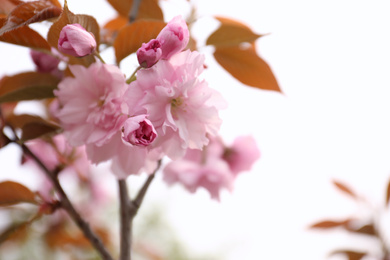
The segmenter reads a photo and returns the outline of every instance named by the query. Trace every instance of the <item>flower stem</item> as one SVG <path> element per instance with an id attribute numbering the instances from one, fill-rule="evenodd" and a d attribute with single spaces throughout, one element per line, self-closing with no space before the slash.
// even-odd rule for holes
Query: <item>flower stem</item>
<path id="1" fill-rule="evenodd" d="M 95 57 L 97 57 L 104 65 L 105 63 L 105 62 L 99 53 L 100 52 L 95 51 L 94 53 Z"/>

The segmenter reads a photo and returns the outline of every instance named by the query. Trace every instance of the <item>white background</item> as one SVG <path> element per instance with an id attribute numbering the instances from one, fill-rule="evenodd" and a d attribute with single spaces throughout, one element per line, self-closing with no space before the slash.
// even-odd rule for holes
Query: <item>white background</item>
<path id="1" fill-rule="evenodd" d="M 200 48 L 206 53 L 209 68 L 204 74 L 210 85 L 221 91 L 231 106 L 222 113 L 224 123 L 221 132 L 228 141 L 241 134 L 254 134 L 263 155 L 251 172 L 242 174 L 238 179 L 233 194 L 223 193 L 221 204 L 210 200 L 206 192 L 201 191 L 195 195 L 185 192 L 179 187 L 168 188 L 160 181 L 154 182 L 144 205 L 166 204 L 167 217 L 188 247 L 199 252 L 215 252 L 224 254 L 225 260 L 290 259 L 325 259 L 330 251 L 341 248 L 369 248 L 374 252 L 378 251 L 374 244 L 361 238 L 355 239 L 342 232 L 320 232 L 308 230 L 308 225 L 325 218 L 341 219 L 348 216 L 361 216 L 368 219 L 370 212 L 335 189 L 330 180 L 336 179 L 346 183 L 374 204 L 375 212 L 383 212 L 384 198 L 390 171 L 390 15 L 390 1 L 332 0 L 325 1 L 313 0 L 277 0 L 242 1 L 194 0 L 201 18 L 193 33 L 199 35 L 209 32 L 219 24 L 209 17 L 213 15 L 228 16 L 248 24 L 256 33 L 268 34 L 257 41 L 258 52 L 272 68 L 284 94 L 250 88 L 242 85 L 222 70 L 213 60 L 211 47 Z M 16 52 L 11 52 L 8 44 L 0 43 L 0 74 L 11 73 L 32 68 L 32 64 L 26 61 L 27 50 L 18 47 Z M 101 22 L 113 17 L 114 13 L 104 2 L 93 0 L 84 1 L 68 0 L 69 7 L 73 12 L 92 14 Z M 9 173 L 27 182 L 26 177 L 18 177 L 16 149 L 11 147 L 0 151 L 1 178 Z M 162 1 L 163 6 L 168 12 L 167 20 L 187 10 L 184 0 Z"/>

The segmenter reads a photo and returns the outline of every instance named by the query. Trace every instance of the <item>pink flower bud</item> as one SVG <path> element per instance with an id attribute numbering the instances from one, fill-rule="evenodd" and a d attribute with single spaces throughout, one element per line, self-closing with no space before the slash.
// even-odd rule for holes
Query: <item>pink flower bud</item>
<path id="1" fill-rule="evenodd" d="M 157 133 L 152 124 L 147 118 L 146 120 L 146 115 L 138 115 L 140 116 L 129 117 L 124 123 L 122 134 L 122 139 L 125 143 L 129 143 L 133 145 L 140 146 L 147 146 L 153 142 L 157 135 Z"/>
<path id="2" fill-rule="evenodd" d="M 157 39 L 161 45 L 162 55 L 161 59 L 169 59 L 173 55 L 180 52 L 187 46 L 189 39 L 189 33 L 187 25 L 183 18 L 180 16 L 176 16 L 164 27 L 157 37 Z"/>
<path id="3" fill-rule="evenodd" d="M 161 57 L 162 53 L 161 46 L 158 40 L 154 39 L 152 39 L 147 43 L 143 43 L 141 49 L 140 47 L 137 51 L 137 58 L 140 65 L 145 68 L 148 68 L 154 65 Z"/>
<path id="4" fill-rule="evenodd" d="M 52 55 L 38 51 L 32 50 L 30 52 L 31 57 L 33 61 L 36 66 L 38 72 L 47 73 L 54 71 L 57 68 L 60 61 L 58 58 Z"/>
<path id="5" fill-rule="evenodd" d="M 82 57 L 91 54 L 95 49 L 97 44 L 95 38 L 93 34 L 87 31 L 79 24 L 68 24 L 62 28 L 59 38 L 58 43 L 58 48 L 61 52 L 77 57 Z"/>

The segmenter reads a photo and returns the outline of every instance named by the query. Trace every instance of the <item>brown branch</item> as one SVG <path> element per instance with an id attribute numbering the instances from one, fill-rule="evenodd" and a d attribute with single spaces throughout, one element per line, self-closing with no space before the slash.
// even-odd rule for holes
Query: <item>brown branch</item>
<path id="1" fill-rule="evenodd" d="M 148 189 L 157 172 L 161 165 L 161 160 L 159 160 L 156 168 L 152 174 L 148 176 L 147 180 L 145 182 L 134 200 L 130 200 L 128 192 L 126 180 L 118 180 L 119 187 L 120 205 L 120 216 L 121 220 L 120 233 L 121 238 L 120 243 L 120 260 L 131 260 L 132 234 L 132 228 L 133 220 L 137 213 L 140 207 Z"/>
<path id="2" fill-rule="evenodd" d="M 129 209 L 130 201 L 126 180 L 118 180 L 119 189 L 120 205 L 120 260 L 130 260 L 131 257 L 132 234 L 131 230 L 132 222 L 132 218 L 130 217 L 130 213 Z"/>
<path id="3" fill-rule="evenodd" d="M 138 14 L 139 8 L 141 1 L 142 0 L 134 0 L 133 3 L 133 4 L 130 10 L 129 15 L 129 21 L 130 23 L 134 22 Z"/>
<path id="4" fill-rule="evenodd" d="M 91 229 L 89 225 L 79 214 L 76 210 L 67 196 L 60 183 L 55 173 L 50 171 L 40 159 L 23 143 L 17 141 L 13 141 L 22 147 L 23 152 L 32 158 L 46 174 L 53 184 L 54 187 L 60 198 L 62 208 L 65 209 L 73 220 L 93 246 L 101 255 L 102 259 L 107 260 L 114 260 L 110 254 L 105 247 L 101 240 Z M 17 139 L 16 132 L 15 134 Z"/>

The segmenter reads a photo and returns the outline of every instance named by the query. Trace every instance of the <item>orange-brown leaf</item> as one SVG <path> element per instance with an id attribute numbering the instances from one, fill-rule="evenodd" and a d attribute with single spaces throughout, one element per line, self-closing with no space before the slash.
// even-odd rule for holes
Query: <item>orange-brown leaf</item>
<path id="1" fill-rule="evenodd" d="M 59 126 L 46 121 L 41 121 L 43 122 L 34 122 L 26 124 L 22 127 L 22 132 L 21 141 L 25 142 L 25 141 L 41 137 L 45 135 L 45 136 L 50 135 L 56 135 L 61 128 Z"/>
<path id="2" fill-rule="evenodd" d="M 154 38 L 156 38 L 159 33 L 164 27 L 166 23 L 159 21 L 151 21 L 141 20 L 132 23 L 123 28 L 119 31 L 118 35 L 115 40 L 113 45 L 115 49 L 115 53 L 117 62 L 118 63 L 123 59 L 132 53 L 136 52 L 140 48 L 142 44 L 149 41 Z"/>
<path id="3" fill-rule="evenodd" d="M 0 0 L 0 14 L 3 15 L 8 15 L 13 10 L 20 4 L 23 3 L 21 0 Z"/>
<path id="4" fill-rule="evenodd" d="M 387 186 L 386 197 L 386 206 L 388 206 L 390 199 L 390 181 L 389 181 Z"/>
<path id="5" fill-rule="evenodd" d="M 4 34 L 4 33 L 22 26 L 41 21 L 47 20 L 54 17 L 58 17 L 61 13 L 62 9 L 48 1 L 34 1 L 30 2 L 25 2 L 20 4 L 8 15 L 7 20 L 4 25 L 0 29 L 0 35 Z"/>
<path id="6" fill-rule="evenodd" d="M 118 31 L 128 24 L 128 18 L 120 15 L 119 16 L 109 21 L 105 24 L 103 28 L 113 31 Z"/>
<path id="7" fill-rule="evenodd" d="M 10 181 L 0 182 L 0 206 L 7 206 L 25 202 L 28 203 L 37 204 L 36 197 L 35 193 L 30 190 L 22 184 Z"/>
<path id="8" fill-rule="evenodd" d="M 229 47 L 217 47 L 214 53 L 214 56 L 217 62 L 228 72 L 239 81 L 246 85 L 266 90 L 281 91 L 274 75 L 268 64 L 258 56 L 254 47 L 253 46 L 242 48 L 239 46 L 231 46 Z"/>
<path id="9" fill-rule="evenodd" d="M 350 221 L 349 219 L 347 220 L 340 221 L 336 221 L 328 220 L 319 222 L 314 224 L 309 227 L 311 228 L 315 228 L 326 229 L 340 227 L 347 227 Z"/>
<path id="10" fill-rule="evenodd" d="M 354 192 L 348 187 L 344 184 L 338 181 L 334 180 L 333 179 L 333 184 L 341 191 L 347 194 L 356 199 L 358 199 L 358 197 L 355 192 Z"/>
<path id="11" fill-rule="evenodd" d="M 62 28 L 68 24 L 72 24 L 77 23 L 93 34 L 96 40 L 98 47 L 100 42 L 100 29 L 99 25 L 94 17 L 87 15 L 76 15 L 70 12 L 66 4 L 65 5 L 63 11 L 61 15 L 57 21 L 50 27 L 47 38 L 50 45 L 57 49 L 59 36 Z M 78 58 L 69 56 L 69 64 L 81 64 L 85 66 L 89 65 L 95 61 L 93 55 L 89 55 L 82 58 Z"/>
<path id="12" fill-rule="evenodd" d="M 347 256 L 348 258 L 348 260 L 360 260 L 365 256 L 368 254 L 364 252 L 359 252 L 348 250 L 337 250 L 339 251 L 332 252 L 331 255 L 339 254 L 343 254 Z"/>
<path id="13" fill-rule="evenodd" d="M 7 32 L 0 36 L 0 41 L 27 47 L 38 49 L 45 49 L 50 50 L 50 46 L 46 40 L 37 32 L 27 26 L 23 26 L 11 31 Z M 1 26 L 5 23 L 5 19 L 0 19 L 0 26 Z"/>
<path id="14" fill-rule="evenodd" d="M 353 227 L 350 226 L 352 225 L 348 225 L 347 229 L 352 232 L 367 235 L 376 236 L 377 234 L 377 233 L 373 224 L 366 224 L 368 225 L 364 225 L 357 228 Z"/>
<path id="15" fill-rule="evenodd" d="M 29 72 L 25 72 L 11 76 L 5 76 L 0 82 L 0 103 L 5 102 L 9 102 L 25 100 L 41 99 L 46 98 L 54 97 L 53 91 L 56 87 L 59 81 L 58 78 L 48 73 Z"/>
<path id="16" fill-rule="evenodd" d="M 136 19 L 136 20 L 143 19 L 150 19 L 163 20 L 163 14 L 157 0 L 142 0 L 140 4 Z M 133 4 L 133 0 L 125 0 L 127 1 L 119 0 L 108 0 L 108 1 L 117 12 L 121 15 L 125 17 L 128 17 Z"/>
<path id="17" fill-rule="evenodd" d="M 220 27 L 214 32 L 210 35 L 206 42 L 207 45 L 213 45 L 217 47 L 220 46 L 233 46 L 238 45 L 245 42 L 250 43 L 254 42 L 257 39 L 263 35 L 254 33 L 249 27 L 237 21 L 226 18 L 216 17 L 221 23 Z"/>

